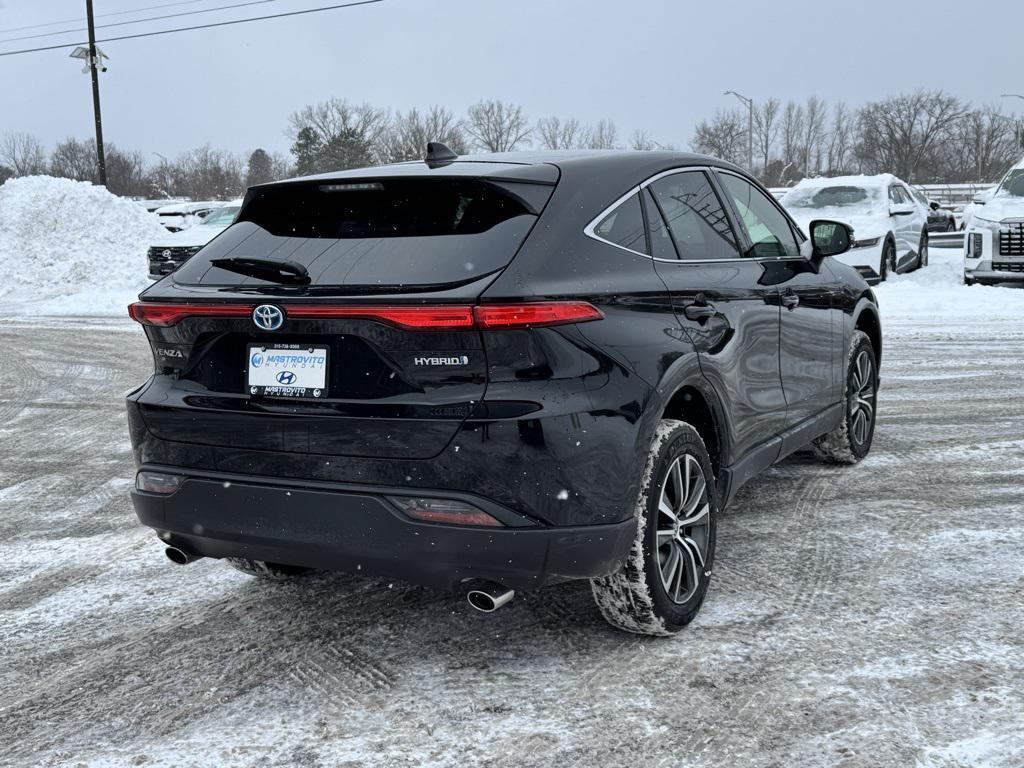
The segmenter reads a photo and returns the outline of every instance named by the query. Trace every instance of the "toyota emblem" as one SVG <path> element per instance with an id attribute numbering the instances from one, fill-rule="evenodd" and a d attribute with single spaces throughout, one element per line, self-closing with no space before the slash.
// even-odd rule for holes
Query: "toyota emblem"
<path id="1" fill-rule="evenodd" d="M 252 318 L 255 325 L 262 330 L 273 331 L 279 329 L 283 324 L 285 316 L 283 310 L 276 306 L 264 304 L 256 307 L 253 311 Z"/>

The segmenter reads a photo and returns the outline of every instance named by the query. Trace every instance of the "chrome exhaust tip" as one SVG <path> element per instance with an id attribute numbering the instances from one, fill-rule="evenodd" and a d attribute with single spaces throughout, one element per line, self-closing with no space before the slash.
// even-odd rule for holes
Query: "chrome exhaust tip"
<path id="1" fill-rule="evenodd" d="M 495 583 L 486 583 L 467 592 L 467 600 L 474 609 L 486 613 L 494 612 L 511 601 L 515 595 L 515 591 Z"/>
<path id="2" fill-rule="evenodd" d="M 187 565 L 199 559 L 203 559 L 201 555 L 195 555 L 173 546 L 168 546 L 165 550 L 165 555 L 170 561 L 178 565 Z"/>

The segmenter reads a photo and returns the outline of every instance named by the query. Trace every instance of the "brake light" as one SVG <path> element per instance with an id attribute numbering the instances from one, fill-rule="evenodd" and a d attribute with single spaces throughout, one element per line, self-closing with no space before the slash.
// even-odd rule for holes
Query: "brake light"
<path id="1" fill-rule="evenodd" d="M 473 308 L 477 327 L 482 330 L 538 327 L 583 322 L 600 319 L 604 316 L 597 308 L 586 302 L 545 302 L 507 305 L 483 305 Z"/>
<path id="2" fill-rule="evenodd" d="M 392 324 L 409 330 L 431 330 L 472 329 L 474 325 L 472 306 L 432 306 L 428 305 L 412 306 L 319 306 L 313 305 L 301 306 L 291 305 L 284 308 L 287 318 L 318 319 L 322 318 L 339 319 L 347 318 L 376 320 Z"/>
<path id="3" fill-rule="evenodd" d="M 144 325 L 163 326 L 172 326 L 186 317 L 194 316 L 213 317 L 245 317 L 251 315 L 255 305 L 219 304 L 198 305 L 178 304 L 162 304 L 146 302 L 136 302 L 128 306 L 128 314 L 134 320 Z"/>
<path id="4" fill-rule="evenodd" d="M 286 317 L 292 319 L 364 319 L 387 323 L 408 330 L 486 330 L 540 327 L 597 320 L 603 317 L 601 311 L 587 302 L 555 302 L 497 304 L 476 306 L 458 305 L 419 305 L 397 306 L 298 304 L 281 305 Z M 135 302 L 128 307 L 129 316 L 141 324 L 164 327 L 171 326 L 187 317 L 250 317 L 257 304 L 166 304 L 151 302 Z"/>

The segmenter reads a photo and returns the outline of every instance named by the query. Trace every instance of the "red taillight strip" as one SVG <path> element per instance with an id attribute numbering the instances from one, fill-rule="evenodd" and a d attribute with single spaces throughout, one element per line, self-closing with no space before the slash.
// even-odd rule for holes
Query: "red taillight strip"
<path id="1" fill-rule="evenodd" d="M 186 317 L 194 316 L 213 317 L 245 317 L 251 315 L 255 305 L 228 304 L 208 304 L 204 305 L 174 304 L 168 304 L 145 302 L 136 302 L 128 306 L 128 313 L 131 318 L 144 325 L 165 326 L 170 326 L 175 324 Z"/>
<path id="2" fill-rule="evenodd" d="M 365 319 L 388 323 L 409 330 L 427 330 L 508 329 L 538 327 L 583 322 L 600 319 L 604 316 L 597 308 L 586 302 L 563 302 L 555 301 L 514 304 L 497 304 L 476 306 L 448 305 L 375 306 L 365 305 L 281 305 L 287 318 L 304 319 Z M 173 325 L 187 317 L 249 317 L 255 308 L 256 304 L 166 304 L 151 302 L 136 302 L 128 307 L 129 316 L 141 324 L 166 327 Z"/>
<path id="3" fill-rule="evenodd" d="M 416 306 L 362 306 L 356 305 L 342 306 L 288 305 L 283 307 L 287 317 L 305 319 L 342 319 L 346 318 L 375 320 L 393 324 L 405 329 L 418 330 L 472 329 L 474 327 L 473 308 L 469 306 L 453 306 L 449 305 L 435 306 L 426 305 Z"/>
<path id="4" fill-rule="evenodd" d="M 483 330 L 538 327 L 583 322 L 600 319 L 604 316 L 597 308 L 586 302 L 568 302 L 554 301 L 537 303 L 482 305 L 474 307 L 474 315 L 477 327 Z"/>

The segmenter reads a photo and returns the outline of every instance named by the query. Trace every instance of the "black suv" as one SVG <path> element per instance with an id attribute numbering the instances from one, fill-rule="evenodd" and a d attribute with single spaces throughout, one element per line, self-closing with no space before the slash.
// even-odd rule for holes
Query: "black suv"
<path id="1" fill-rule="evenodd" d="M 133 499 L 140 520 L 158 532 L 174 562 L 219 557 L 252 574 L 280 577 L 310 569 L 339 569 L 464 590 L 475 607 L 493 611 L 520 590 L 572 579 L 590 579 L 597 605 L 612 625 L 643 634 L 671 634 L 695 617 L 709 585 L 719 513 L 744 483 L 794 450 L 810 447 L 826 460 L 855 463 L 869 452 L 873 434 L 881 336 L 876 298 L 855 270 L 827 257 L 848 249 L 852 232 L 842 223 L 813 221 L 810 242 L 758 182 L 731 164 L 701 156 L 668 152 L 522 153 L 460 157 L 434 144 L 424 161 L 342 172 L 253 187 L 235 223 L 176 271 L 150 287 L 129 310 L 147 333 L 155 359 L 155 374 L 126 400 L 138 471 Z"/>

